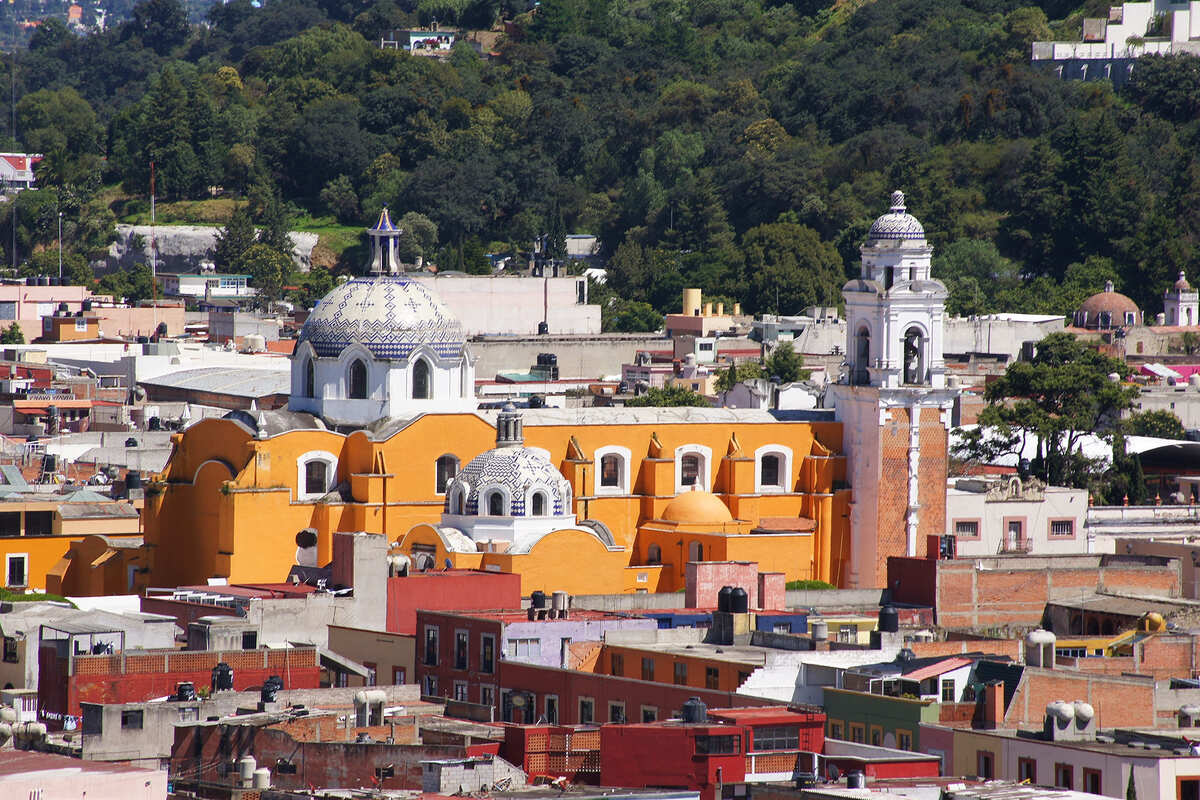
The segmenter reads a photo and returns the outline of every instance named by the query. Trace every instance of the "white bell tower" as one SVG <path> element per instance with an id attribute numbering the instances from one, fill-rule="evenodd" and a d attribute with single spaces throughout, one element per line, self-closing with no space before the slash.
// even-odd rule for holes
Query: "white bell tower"
<path id="1" fill-rule="evenodd" d="M 1190 286 L 1183 271 L 1181 271 L 1176 282 L 1164 294 L 1164 303 L 1165 321 L 1166 325 L 1188 327 L 1200 325 L 1200 292 Z"/>
<path id="2" fill-rule="evenodd" d="M 920 222 L 907 212 L 903 192 L 893 192 L 889 211 L 874 222 L 861 249 L 861 275 L 843 286 L 847 323 L 846 368 L 838 384 L 831 386 L 827 396 L 842 424 L 849 480 L 852 487 L 850 563 L 843 566 L 840 585 L 861 588 L 885 586 L 888 556 L 925 556 L 930 536 L 942 536 L 945 526 L 945 499 L 950 415 L 957 389 L 948 388 L 943 353 L 943 332 L 947 289 L 931 275 L 932 251 Z"/>

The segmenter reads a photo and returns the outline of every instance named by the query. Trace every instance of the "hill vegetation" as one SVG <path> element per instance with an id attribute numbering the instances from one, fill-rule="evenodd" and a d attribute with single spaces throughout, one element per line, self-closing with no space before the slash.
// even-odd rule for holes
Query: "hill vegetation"
<path id="1" fill-rule="evenodd" d="M 81 39 L 49 19 L 16 61 L 16 131 L 3 124 L 9 147 L 46 153 L 37 190 L 15 203 L 20 260 L 56 242 L 57 211 L 63 211 L 66 248 L 81 262 L 103 251 L 116 215 L 144 215 L 153 161 L 159 197 L 181 209 L 220 190 L 258 220 L 282 199 L 290 214 L 364 226 L 388 203 L 394 218 L 418 213 L 437 238 L 411 244 L 447 268 L 480 269 L 482 252 L 512 249 L 557 226 L 598 234 L 611 261 L 609 325 L 640 322 L 646 307 L 674 311 L 685 283 L 751 312 L 798 313 L 805 305 L 838 303 L 841 283 L 857 270 L 858 245 L 892 189 L 902 188 L 936 248 L 935 273 L 950 285 L 953 313 L 1008 311 L 1064 313 L 1110 279 L 1152 313 L 1177 272 L 1194 262 L 1200 225 L 1200 59 L 1143 57 L 1128 87 L 1061 81 L 1028 65 L 1029 42 L 1076 30 L 1081 10 L 1055 1 L 1029 7 L 1020 0 L 774 0 L 543 0 L 534 14 L 512 0 L 367 0 L 275 0 L 257 9 L 244 0 L 212 7 L 205 26 L 190 26 L 179 0 L 145 0 L 122 25 Z M 445 62 L 378 48 L 381 32 L 431 20 L 486 29 L 502 16 L 509 28 L 487 61 L 462 41 Z M 361 268 L 361 250 L 343 245 L 338 270 Z M 10 230 L 14 203 L 0 217 L 0 233 Z M 0 81 L 10 81 L 14 60 L 6 60 Z"/>

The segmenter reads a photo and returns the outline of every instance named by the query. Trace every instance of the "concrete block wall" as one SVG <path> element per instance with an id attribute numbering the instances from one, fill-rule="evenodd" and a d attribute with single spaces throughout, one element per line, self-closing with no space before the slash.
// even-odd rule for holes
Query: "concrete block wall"
<path id="1" fill-rule="evenodd" d="M 753 609 L 763 607 L 758 604 L 759 590 L 759 579 L 758 564 L 753 562 L 689 562 L 686 566 L 686 580 L 685 601 L 688 608 L 717 608 L 719 590 L 725 585 L 744 588 L 749 597 L 749 607 Z"/>

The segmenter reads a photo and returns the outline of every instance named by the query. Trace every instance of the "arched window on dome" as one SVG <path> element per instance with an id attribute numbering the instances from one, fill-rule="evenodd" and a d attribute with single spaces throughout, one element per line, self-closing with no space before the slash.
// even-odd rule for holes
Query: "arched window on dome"
<path id="1" fill-rule="evenodd" d="M 448 486 L 458 473 L 459 469 L 459 459 L 455 456 L 450 454 L 446 454 L 439 457 L 436 462 L 435 475 L 435 492 L 438 494 L 445 494 Z"/>
<path id="2" fill-rule="evenodd" d="M 303 371 L 303 396 L 310 398 L 315 397 L 315 371 L 313 362 L 310 358 L 305 360 Z"/>
<path id="3" fill-rule="evenodd" d="M 926 383 L 926 361 L 927 339 L 919 328 L 911 327 L 905 333 L 903 343 L 903 383 L 907 385 L 921 385 Z"/>
<path id="4" fill-rule="evenodd" d="M 489 516 L 505 516 L 505 505 L 503 493 L 499 491 L 492 491 L 487 495 L 486 502 L 487 512 Z"/>
<path id="5" fill-rule="evenodd" d="M 688 560 L 691 562 L 699 562 L 703 561 L 703 546 L 701 542 L 697 541 L 693 541 L 689 544 L 688 551 Z"/>
<path id="6" fill-rule="evenodd" d="M 662 564 L 662 554 L 661 547 L 657 544 L 651 544 L 648 549 L 647 554 L 647 563 L 651 565 Z"/>
<path id="7" fill-rule="evenodd" d="M 418 359 L 413 366 L 412 379 L 412 399 L 432 399 L 430 365 L 425 359 Z"/>
<path id="8" fill-rule="evenodd" d="M 546 516 L 547 500 L 546 492 L 538 491 L 533 493 L 531 500 L 531 516 Z"/>
<path id="9" fill-rule="evenodd" d="M 351 362 L 348 372 L 348 385 L 349 389 L 348 393 L 349 399 L 368 399 L 367 378 L 367 368 L 365 362 L 361 359 L 356 359 Z"/>
<path id="10" fill-rule="evenodd" d="M 1102 329 L 1106 329 L 1111 327 L 1111 312 L 1105 311 L 1098 312 L 1098 327 Z"/>

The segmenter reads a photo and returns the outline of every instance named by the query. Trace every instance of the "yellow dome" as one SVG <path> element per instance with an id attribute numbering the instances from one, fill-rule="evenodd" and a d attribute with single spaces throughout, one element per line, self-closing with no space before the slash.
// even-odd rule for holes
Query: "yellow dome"
<path id="1" fill-rule="evenodd" d="M 680 494 L 668 504 L 662 515 L 665 520 L 682 523 L 701 524 L 727 523 L 733 521 L 733 517 L 725 504 L 715 495 L 706 491 L 688 491 Z"/>

